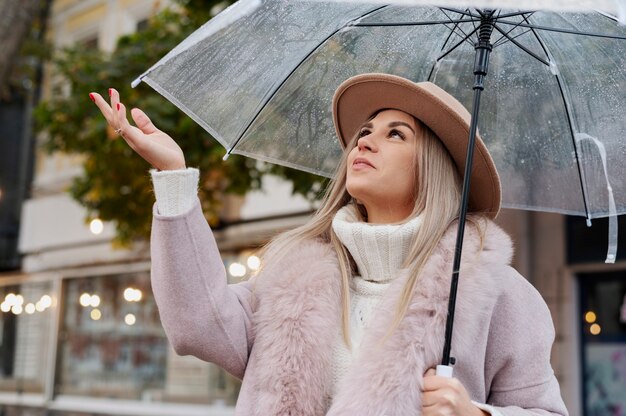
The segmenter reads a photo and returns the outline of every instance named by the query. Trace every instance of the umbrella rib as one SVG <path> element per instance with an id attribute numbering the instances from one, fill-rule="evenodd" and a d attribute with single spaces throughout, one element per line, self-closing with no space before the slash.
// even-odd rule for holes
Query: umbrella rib
<path id="1" fill-rule="evenodd" d="M 478 21 L 480 21 L 476 19 L 456 19 L 458 20 L 438 21 L 410 22 L 389 22 L 367 23 L 356 23 L 351 26 L 358 27 L 386 27 L 409 26 L 414 26 L 435 25 L 439 24 L 446 25 L 453 23 L 468 23 Z"/>
<path id="2" fill-rule="evenodd" d="M 453 29 L 452 28 L 453 33 L 457 34 L 459 37 L 463 37 L 459 35 L 458 35 L 455 30 L 456 29 L 460 30 L 461 33 L 465 36 L 465 40 L 469 38 L 469 36 L 459 27 L 459 23 L 455 23 L 455 25 Z M 440 8 L 440 11 L 451 21 L 453 20 L 446 12 L 445 10 Z"/>
<path id="3" fill-rule="evenodd" d="M 494 24 L 494 28 L 510 41 L 521 49 L 528 54 L 545 65 L 549 67 L 550 66 L 549 62 L 540 57 L 523 45 L 521 44 L 513 38 L 511 37 L 500 28 L 499 28 L 497 24 Z"/>
<path id="4" fill-rule="evenodd" d="M 529 13 L 534 13 L 537 11 L 532 11 L 528 10 L 530 11 L 524 11 L 512 13 L 504 14 L 498 16 L 498 19 L 501 19 L 510 17 L 523 16 Z"/>
<path id="5" fill-rule="evenodd" d="M 466 37 L 464 38 L 447 51 L 441 55 L 435 61 L 439 61 L 445 57 L 456 49 L 465 42 L 465 41 L 479 30 L 479 28 L 477 28 L 473 30 L 473 31 L 466 35 Z"/>
<path id="6" fill-rule="evenodd" d="M 367 12 L 358 17 L 355 18 L 346 23 L 331 33 L 321 42 L 314 48 L 308 52 L 298 64 L 294 66 L 287 76 L 265 97 L 267 97 L 262 104 L 258 108 L 255 115 L 250 120 L 232 146 L 228 149 L 224 158 L 228 157 L 240 142 L 267 104 L 290 78 L 293 73 L 317 50 L 331 38 L 343 29 L 349 26 L 362 26 L 354 23 L 385 8 L 389 7 L 389 5 L 383 5 Z"/>
<path id="7" fill-rule="evenodd" d="M 494 42 L 493 43 L 493 47 L 501 46 L 501 45 L 505 44 L 508 40 L 501 41 L 506 37 L 502 36 L 499 38 Z M 523 23 L 523 20 L 520 20 L 520 22 L 509 30 L 508 29 L 507 34 L 509 34 L 514 30 L 519 27 L 519 23 Z M 525 32 L 519 35 L 513 37 L 513 39 L 514 39 L 526 33 L 528 33 L 528 31 Z M 533 12 L 531 12 L 531 16 Z M 524 16 L 523 13 L 522 16 Z"/>
<path id="8" fill-rule="evenodd" d="M 587 36 L 604 38 L 622 40 L 626 40 L 626 36 L 604 34 L 598 33 L 587 32 L 583 32 L 567 29 L 557 28 L 527 24 L 520 24 L 520 23 L 503 20 L 499 20 L 498 23 L 510 25 L 517 25 L 521 27 L 532 28 L 530 29 L 549 31 L 561 33 Z"/>
<path id="9" fill-rule="evenodd" d="M 455 29 L 451 30 L 446 39 L 442 45 L 442 46 L 441 50 L 443 51 L 448 43 L 453 34 L 455 34 L 454 30 Z M 459 23 L 455 23 L 455 28 L 458 24 Z"/>
<path id="10" fill-rule="evenodd" d="M 440 10 L 448 10 L 446 11 L 457 13 L 462 15 L 480 19 L 481 16 L 477 14 L 474 14 L 469 11 L 469 9 L 464 10 L 444 7 L 439 7 Z"/>
<path id="11" fill-rule="evenodd" d="M 572 113 L 569 99 L 564 89 L 561 77 L 559 72 L 554 73 L 565 110 L 569 129 L 575 156 L 579 179 L 580 186 L 582 191 L 583 203 L 586 214 L 586 218 L 591 218 L 588 206 L 587 194 L 582 169 L 581 160 L 578 153 L 578 149 L 576 143 Z M 543 40 L 535 30 L 531 28 L 532 32 L 550 61 L 553 62 L 552 55 L 549 51 L 547 46 Z M 528 21 L 526 17 L 524 18 Z"/>
<path id="12" fill-rule="evenodd" d="M 503 45 L 509 42 L 509 40 L 507 39 L 500 41 L 500 40 L 504 38 L 500 38 L 498 41 L 498 43 L 493 45 L 493 48 L 495 48 Z M 512 37 L 512 39 L 516 39 L 522 36 L 531 32 L 533 30 L 531 29 L 527 29 L 527 30 L 519 34 Z"/>

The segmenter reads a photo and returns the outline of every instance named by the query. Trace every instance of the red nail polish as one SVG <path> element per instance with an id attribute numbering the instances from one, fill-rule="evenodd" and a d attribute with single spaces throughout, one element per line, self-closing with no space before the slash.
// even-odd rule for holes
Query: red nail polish
<path id="1" fill-rule="evenodd" d="M 109 87 L 108 91 L 110 98 L 112 95 L 112 89 L 110 88 Z"/>
<path id="2" fill-rule="evenodd" d="M 94 97 L 93 93 L 89 93 L 89 96 L 92 101 L 95 102 L 95 95 Z"/>
<path id="3" fill-rule="evenodd" d="M 117 103 L 117 109 L 119 112 L 120 108 L 120 103 Z"/>

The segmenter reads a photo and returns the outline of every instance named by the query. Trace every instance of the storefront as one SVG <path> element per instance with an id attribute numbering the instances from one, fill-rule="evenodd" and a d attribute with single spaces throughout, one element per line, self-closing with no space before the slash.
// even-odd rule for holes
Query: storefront
<path id="1" fill-rule="evenodd" d="M 582 389 L 581 393 L 584 416 L 626 416 L 626 270 L 620 260 L 626 259 L 626 239 L 624 233 L 626 229 L 626 221 L 620 217 L 621 238 L 619 242 L 618 261 L 615 266 L 605 266 L 601 261 L 606 246 L 607 230 L 606 220 L 595 220 L 591 228 L 587 228 L 580 219 L 570 219 L 568 223 L 569 245 L 569 261 L 575 269 L 581 270 L 575 274 L 578 282 L 579 304 L 577 321 L 579 330 Z"/>
<path id="2" fill-rule="evenodd" d="M 35 280 L 29 278 L 0 280 L 0 407 L 6 415 L 170 415 L 174 414 L 197 415 L 231 415 L 241 383 L 218 367 L 191 357 L 180 357 L 171 349 L 160 322 L 158 311 L 150 286 L 149 263 L 141 262 L 119 265 L 90 268 L 87 272 L 75 270 L 60 274 L 50 273 Z M 258 264 L 258 258 L 249 255 L 240 260 L 237 252 L 224 256 L 232 281 L 247 277 Z"/>

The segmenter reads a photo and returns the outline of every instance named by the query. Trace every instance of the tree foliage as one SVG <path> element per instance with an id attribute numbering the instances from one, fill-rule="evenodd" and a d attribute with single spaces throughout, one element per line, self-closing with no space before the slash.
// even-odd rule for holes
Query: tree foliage
<path id="1" fill-rule="evenodd" d="M 312 199 L 317 196 L 313 189 L 320 189 L 322 178 L 280 167 L 275 167 L 235 155 L 223 162 L 224 149 L 205 131 L 188 117 L 143 83 L 133 90 L 129 83 L 159 59 L 209 18 L 211 9 L 224 3 L 219 1 L 186 0 L 178 2 L 178 7 L 162 11 L 151 18 L 146 29 L 119 39 L 115 52 L 110 55 L 79 45 L 57 52 L 53 60 L 54 71 L 64 79 L 54 90 L 50 99 L 41 103 L 35 111 L 39 129 L 46 133 L 45 148 L 51 152 L 57 151 L 82 155 L 84 174 L 74 180 L 70 190 L 72 196 L 89 211 L 89 216 L 116 222 L 118 243 L 126 244 L 137 238 L 145 238 L 149 235 L 153 197 L 148 171 L 149 165 L 131 150 L 122 139 L 118 139 L 87 95 L 94 90 L 106 97 L 108 88 L 116 87 L 128 108 L 135 106 L 142 108 L 160 128 L 176 139 L 184 152 L 187 165 L 200 168 L 200 196 L 205 214 L 210 223 L 215 224 L 219 221 L 218 214 L 225 194 L 242 194 L 260 187 L 262 175 L 272 172 L 286 178 L 294 184 L 294 191 Z M 63 93 L 64 88 L 70 90 L 71 94 Z"/>

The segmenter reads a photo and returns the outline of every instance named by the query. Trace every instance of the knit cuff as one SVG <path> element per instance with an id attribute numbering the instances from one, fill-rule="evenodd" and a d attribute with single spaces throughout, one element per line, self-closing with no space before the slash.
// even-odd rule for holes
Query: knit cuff
<path id="1" fill-rule="evenodd" d="M 472 402 L 473 404 L 480 409 L 487 412 L 492 416 L 503 416 L 501 412 L 499 411 L 494 407 L 487 404 L 480 403 L 473 401 Z"/>
<path id="2" fill-rule="evenodd" d="M 184 169 L 160 171 L 151 168 L 150 173 L 152 178 L 158 213 L 164 216 L 174 216 L 184 213 L 190 209 L 197 197 L 199 177 L 199 170 L 194 168 L 188 168 Z"/>

